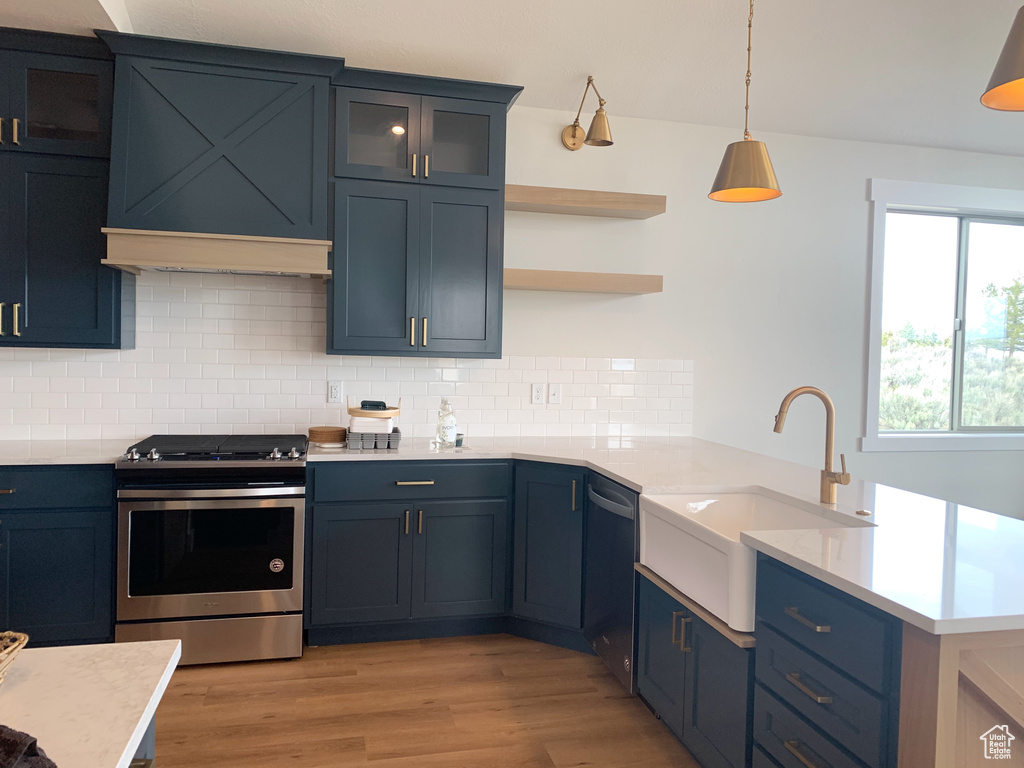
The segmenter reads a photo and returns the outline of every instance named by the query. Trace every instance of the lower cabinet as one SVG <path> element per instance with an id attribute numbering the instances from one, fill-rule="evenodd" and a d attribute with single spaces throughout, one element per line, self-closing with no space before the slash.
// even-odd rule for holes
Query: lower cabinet
<path id="1" fill-rule="evenodd" d="M 1 496 L 0 513 L 0 628 L 29 634 L 31 646 L 106 641 L 112 640 L 113 548 L 114 543 L 113 472 L 111 467 L 93 469 L 52 467 L 30 468 L 0 468 L 0 490 L 11 491 Z"/>
<path id="2" fill-rule="evenodd" d="M 637 679 L 639 693 L 705 768 L 742 768 L 751 762 L 751 719 L 754 658 L 752 649 L 737 645 L 647 578 L 640 576 L 638 618 Z"/>
<path id="3" fill-rule="evenodd" d="M 311 538 L 310 627 L 318 627 L 420 619 L 498 615 L 506 612 L 508 559 L 508 463 L 479 462 L 456 468 L 453 462 L 383 462 L 370 464 L 321 466 L 314 469 Z M 482 496 L 458 497 L 475 492 Z"/>
<path id="4" fill-rule="evenodd" d="M 540 621 L 572 629 L 580 629 L 583 625 L 583 549 L 584 527 L 583 497 L 586 477 L 585 471 L 578 468 L 523 463 L 515 466 L 514 554 L 513 614 L 518 617 Z"/>

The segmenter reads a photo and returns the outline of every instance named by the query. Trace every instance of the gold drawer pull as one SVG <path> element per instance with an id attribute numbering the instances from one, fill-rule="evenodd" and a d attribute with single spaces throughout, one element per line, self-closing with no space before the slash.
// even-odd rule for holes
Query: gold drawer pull
<path id="1" fill-rule="evenodd" d="M 0 495 L 7 495 L 14 494 L 16 490 L 17 489 L 11 488 L 9 489 L 0 489 Z"/>
<path id="2" fill-rule="evenodd" d="M 801 615 L 798 607 L 785 607 L 785 614 L 796 620 L 801 624 L 817 633 L 831 633 L 831 625 L 819 625 L 810 620 L 806 616 Z"/>
<path id="3" fill-rule="evenodd" d="M 677 632 L 677 624 L 676 619 L 683 615 L 685 611 L 682 610 L 678 611 L 673 611 L 672 616 L 672 645 L 679 645 L 681 642 Z M 680 622 L 679 627 L 683 626 Z"/>
<path id="4" fill-rule="evenodd" d="M 423 534 L 423 511 L 418 509 L 418 519 L 417 524 L 418 534 Z"/>
<path id="5" fill-rule="evenodd" d="M 687 644 L 687 633 L 688 635 L 687 627 L 692 621 L 692 617 L 684 617 L 680 623 L 681 629 L 680 650 L 685 653 L 692 652 L 692 647 Z"/>
<path id="6" fill-rule="evenodd" d="M 576 495 L 576 480 L 573 480 L 571 487 L 571 511 L 575 511 Z"/>
<path id="7" fill-rule="evenodd" d="M 404 510 L 404 532 L 407 536 L 409 534 L 410 514 L 410 510 Z"/>
<path id="8" fill-rule="evenodd" d="M 784 742 L 785 748 L 799 760 L 802 764 L 808 768 L 831 768 L 827 763 L 817 763 L 807 756 L 804 753 L 800 748 L 801 742 L 797 740 L 788 740 Z"/>
<path id="9" fill-rule="evenodd" d="M 832 704 L 834 699 L 830 696 L 818 694 L 814 691 L 801 680 L 799 673 L 785 673 L 785 679 L 813 701 L 819 704 Z"/>
<path id="10" fill-rule="evenodd" d="M 396 486 L 429 486 L 434 485 L 435 481 L 433 480 L 423 480 L 421 481 L 396 481 Z"/>

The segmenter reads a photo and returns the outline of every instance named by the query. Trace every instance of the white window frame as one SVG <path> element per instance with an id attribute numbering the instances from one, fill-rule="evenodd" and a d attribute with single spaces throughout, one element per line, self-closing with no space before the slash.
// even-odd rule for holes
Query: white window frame
<path id="1" fill-rule="evenodd" d="M 956 215 L 979 215 L 1024 217 L 1024 190 L 1002 189 L 880 179 L 872 178 L 869 187 L 869 200 L 871 204 L 871 270 L 866 419 L 864 436 L 861 440 L 861 450 L 866 452 L 887 451 L 903 451 L 1024 450 L 1024 433 L 967 433 L 959 432 L 904 434 L 882 433 L 878 429 L 881 367 L 882 305 L 886 213 L 890 210 L 915 211 Z"/>

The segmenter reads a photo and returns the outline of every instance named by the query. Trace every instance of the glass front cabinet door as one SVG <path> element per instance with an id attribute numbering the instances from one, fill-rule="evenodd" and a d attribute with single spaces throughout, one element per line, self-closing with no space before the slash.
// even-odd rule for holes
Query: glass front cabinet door
<path id="1" fill-rule="evenodd" d="M 415 95 L 357 88 L 337 88 L 336 108 L 335 176 L 500 190 L 504 175 L 504 134 L 505 104 Z"/>
<path id="2" fill-rule="evenodd" d="M 8 77 L 9 105 L 0 128 L 1 149 L 42 153 L 99 157 L 109 157 L 112 104 L 112 63 L 108 61 L 21 51 L 0 52 Z"/>

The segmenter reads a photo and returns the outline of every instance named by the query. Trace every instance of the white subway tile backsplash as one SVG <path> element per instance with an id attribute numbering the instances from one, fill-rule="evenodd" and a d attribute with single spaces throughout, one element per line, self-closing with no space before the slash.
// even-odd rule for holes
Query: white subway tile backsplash
<path id="1" fill-rule="evenodd" d="M 345 404 L 326 404 L 327 381 L 341 381 L 350 399 L 403 400 L 399 427 L 410 437 L 433 437 L 439 397 L 450 397 L 466 438 L 500 436 L 555 436 L 690 435 L 693 421 L 694 374 L 692 361 L 673 359 L 554 356 L 508 356 L 495 360 L 344 355 L 324 354 L 325 293 L 322 284 L 297 278 L 193 274 L 145 273 L 137 280 L 137 349 L 129 350 L 0 349 L 0 439 L 134 439 L 154 433 L 259 433 L 302 431 L 315 424 L 346 424 Z M 532 405 L 531 383 L 562 385 L 561 404 Z"/>

